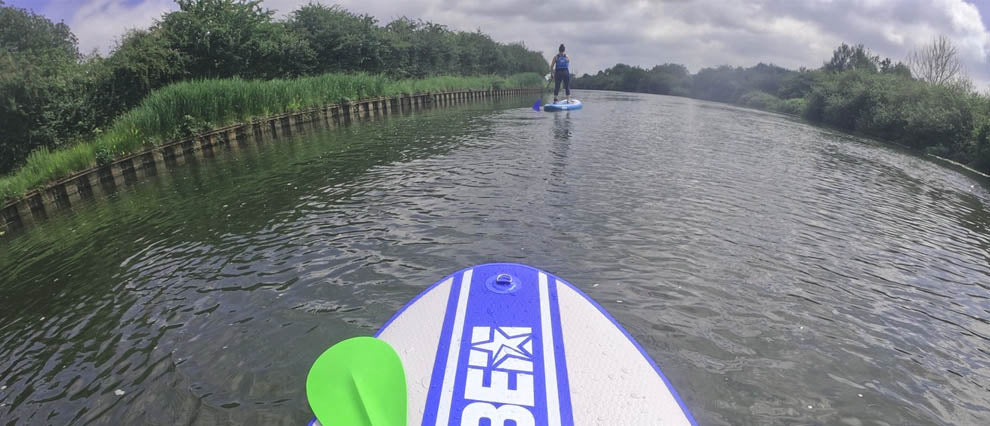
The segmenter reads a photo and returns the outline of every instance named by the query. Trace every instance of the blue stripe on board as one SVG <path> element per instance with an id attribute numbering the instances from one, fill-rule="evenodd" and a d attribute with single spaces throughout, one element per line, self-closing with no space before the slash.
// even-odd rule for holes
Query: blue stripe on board
<path id="1" fill-rule="evenodd" d="M 434 366 L 429 385 L 429 389 L 422 421 L 422 426 L 435 426 L 438 406 L 442 387 L 453 326 L 461 282 L 459 278 L 466 269 L 439 280 L 438 284 L 448 279 L 452 279 L 450 291 L 448 298 L 442 329 L 437 348 Z"/>
<path id="2" fill-rule="evenodd" d="M 473 411 L 478 412 L 487 404 L 492 409 L 516 410 L 506 405 L 514 405 L 527 411 L 521 415 L 531 415 L 535 425 L 547 425 L 547 417 L 545 372 L 543 366 L 542 336 L 539 300 L 538 272 L 535 268 L 514 264 L 489 264 L 475 267 L 467 307 L 454 385 L 454 393 L 450 410 L 450 424 L 458 424 Z M 514 292 L 506 294 L 497 293 L 488 289 L 485 284 L 488 279 L 500 273 L 507 273 L 518 279 L 521 284 Z M 531 372 L 516 371 L 505 362 L 520 361 L 531 368 Z M 483 356 L 482 366 L 472 365 L 470 358 L 473 349 Z M 509 403 L 495 400 L 508 395 L 519 397 L 525 396 L 525 402 L 518 401 Z M 505 381 L 508 392 L 495 392 L 490 389 L 501 388 L 496 382 L 496 376 Z M 482 380 L 474 386 L 468 383 L 469 370 Z M 533 349 L 531 354 L 517 352 L 528 341 Z M 476 327 L 486 337 L 478 342 L 473 340 Z M 531 393 L 527 391 L 526 381 L 532 381 Z"/>
<path id="3" fill-rule="evenodd" d="M 472 342 L 472 334 L 474 326 L 507 327 L 532 327 L 531 343 L 535 349 L 531 355 L 534 369 L 534 401 L 538 407 L 532 407 L 537 425 L 546 425 L 546 385 L 544 377 L 541 321 L 539 312 L 538 275 L 540 270 L 521 264 L 488 264 L 462 270 L 438 281 L 403 307 L 376 333 L 376 337 L 410 306 L 415 303 L 424 295 L 450 278 L 451 285 L 427 398 L 422 425 L 435 426 L 440 398 L 463 276 L 465 271 L 474 269 L 463 331 L 457 371 L 454 376 L 455 384 L 449 424 L 459 424 L 464 407 L 473 400 L 464 399 L 464 384 Z M 557 378 L 558 396 L 562 425 L 573 425 L 573 418 L 562 333 L 557 283 L 566 285 L 589 302 L 611 322 L 630 341 L 653 368 L 675 399 L 692 425 L 698 424 L 670 382 L 640 344 L 597 302 L 569 282 L 547 273 L 550 301 L 551 323 Z M 524 288 L 534 293 L 497 294 L 485 288 L 485 281 L 489 276 L 500 272 L 507 272 L 514 275 L 524 283 Z M 510 388 L 517 386 L 518 380 L 510 378 Z M 484 385 L 491 385 L 490 376 L 485 379 Z M 533 304 L 520 303 L 524 298 Z"/>

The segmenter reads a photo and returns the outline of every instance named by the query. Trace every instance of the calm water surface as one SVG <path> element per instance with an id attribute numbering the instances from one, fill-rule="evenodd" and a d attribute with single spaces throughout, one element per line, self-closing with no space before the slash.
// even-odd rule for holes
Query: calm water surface
<path id="1" fill-rule="evenodd" d="M 528 262 L 569 279 L 609 309 L 651 353 L 702 424 L 990 424 L 990 199 L 983 183 L 915 156 L 778 116 L 680 98 L 585 91 L 582 111 L 551 114 L 527 110 L 530 99 L 438 110 L 306 135 L 272 145 L 222 154 L 58 218 L 0 245 L 0 424 L 179 424 L 302 425 L 310 416 L 304 396 L 305 375 L 316 356 L 333 343 L 350 336 L 371 334 L 399 307 L 438 278 L 471 264 L 496 261 Z"/>

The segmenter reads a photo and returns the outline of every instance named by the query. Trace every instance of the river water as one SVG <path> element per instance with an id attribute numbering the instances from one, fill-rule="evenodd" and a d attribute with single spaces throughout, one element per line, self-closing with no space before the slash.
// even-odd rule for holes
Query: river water
<path id="1" fill-rule="evenodd" d="M 225 152 L 56 218 L 0 245 L 0 424 L 181 424 L 302 425 L 310 416 L 304 394 L 305 375 L 316 356 L 333 343 L 347 337 L 372 334 L 399 307 L 441 276 L 472 264 L 496 261 L 526 262 L 565 277 L 603 304 L 655 358 L 701 424 L 990 424 L 990 198 L 983 182 L 896 149 L 807 125 L 790 118 L 688 99 L 604 92 L 583 92 L 584 110 L 547 114 L 528 109 L 530 98 L 436 110 L 305 135 L 256 148 Z"/>

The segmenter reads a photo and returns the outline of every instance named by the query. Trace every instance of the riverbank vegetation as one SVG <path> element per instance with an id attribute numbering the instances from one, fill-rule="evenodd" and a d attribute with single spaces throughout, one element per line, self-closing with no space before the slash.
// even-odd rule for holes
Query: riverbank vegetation
<path id="1" fill-rule="evenodd" d="M 647 69 L 620 64 L 593 75 L 586 74 L 574 80 L 575 88 L 628 91 L 682 96 L 741 105 L 754 108 L 802 116 L 810 121 L 890 141 L 967 164 L 981 171 L 990 172 L 990 93 L 978 93 L 962 72 L 952 46 L 945 38 L 940 37 L 911 53 L 906 64 L 874 55 L 863 46 L 841 45 L 833 52 L 833 56 L 818 69 L 789 70 L 775 65 L 760 64 L 748 68 L 724 66 L 702 69 L 692 76 L 683 65 L 667 64 Z"/>
<path id="2" fill-rule="evenodd" d="M 244 80 L 239 78 L 189 81 L 173 84 L 153 92 L 137 107 L 125 113 L 108 128 L 91 139 L 57 150 L 49 150 L 44 147 L 32 152 L 17 171 L 0 179 L 0 199 L 16 197 L 35 187 L 96 165 L 109 164 L 114 158 L 141 151 L 148 147 L 210 129 L 280 113 L 297 111 L 322 105 L 373 97 L 407 95 L 418 93 L 471 89 L 481 90 L 507 88 L 541 88 L 545 80 L 537 73 L 521 73 L 506 77 L 494 76 L 441 76 L 418 79 L 395 80 L 382 75 L 350 74 L 329 74 L 285 80 Z"/>
<path id="3" fill-rule="evenodd" d="M 163 14 L 151 28 L 134 30 L 122 35 L 108 55 L 79 53 L 77 40 L 68 26 L 27 11 L 0 3 L 0 175 L 19 169 L 18 175 L 0 181 L 0 197 L 18 193 L 28 184 L 84 168 L 95 159 L 131 151 L 136 145 L 169 137 L 189 122 L 223 124 L 231 119 L 284 111 L 321 102 L 415 91 L 486 88 L 496 85 L 513 88 L 531 82 L 535 75 L 513 76 L 522 73 L 544 73 L 547 67 L 545 57 L 518 44 L 503 44 L 480 32 L 453 31 L 440 24 L 400 18 L 381 26 L 372 16 L 353 13 L 336 6 L 309 3 L 280 20 L 254 0 L 176 0 L 178 10 Z M 236 105 L 230 112 L 217 113 L 215 106 L 225 102 Z"/>

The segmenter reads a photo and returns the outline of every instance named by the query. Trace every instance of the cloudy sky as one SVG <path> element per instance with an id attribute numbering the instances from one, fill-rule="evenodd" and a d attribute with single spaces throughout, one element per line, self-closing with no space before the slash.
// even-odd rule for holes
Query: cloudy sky
<path id="1" fill-rule="evenodd" d="M 971 77 L 984 87 L 990 86 L 990 0 L 542 0 L 344 0 L 335 2 L 352 11 L 373 15 L 383 23 L 402 16 L 428 20 L 464 30 L 480 29 L 503 42 L 519 41 L 552 57 L 559 43 L 566 43 L 575 73 L 592 73 L 619 62 L 647 67 L 664 62 L 683 63 L 694 72 L 702 67 L 723 64 L 747 66 L 763 61 L 787 67 L 819 67 L 839 43 L 862 43 L 880 55 L 902 60 L 910 49 L 942 33 L 954 41 Z M 171 0 L 3 0 L 8 4 L 27 8 L 69 24 L 79 39 L 82 51 L 108 51 L 116 38 L 127 28 L 146 27 L 164 12 L 176 8 Z M 312 0 L 265 0 L 265 6 L 283 15 Z"/>

